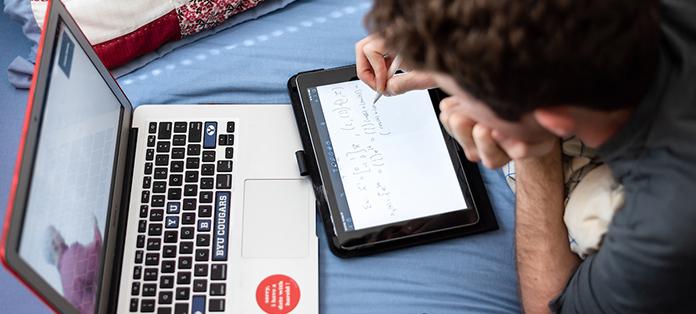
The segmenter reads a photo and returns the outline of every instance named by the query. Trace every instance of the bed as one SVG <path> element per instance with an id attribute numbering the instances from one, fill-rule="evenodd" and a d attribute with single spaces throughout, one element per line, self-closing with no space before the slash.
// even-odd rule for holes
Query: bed
<path id="1" fill-rule="evenodd" d="M 346 65 L 354 62 L 354 43 L 366 34 L 361 20 L 370 7 L 370 0 L 351 1 L 327 0 L 319 1 L 299 0 L 278 11 L 227 29 L 192 38 L 175 48 L 167 47 L 115 71 L 118 81 L 134 106 L 145 104 L 170 104 L 289 103 L 286 88 L 287 78 L 300 71 Z M 501 172 L 482 169 L 482 174 L 501 229 L 484 234 L 441 242 L 373 256 L 351 259 L 339 259 L 330 253 L 320 222 L 317 232 L 320 239 L 320 313 L 520 313 L 514 258 L 514 198 Z M 4 168 L 13 163 L 6 150 L 16 151 L 16 147 L 2 147 L 0 165 Z M 2 192 L 6 191 L 10 180 L 2 171 Z M 0 299 L 9 300 L 10 296 L 2 295 Z"/>

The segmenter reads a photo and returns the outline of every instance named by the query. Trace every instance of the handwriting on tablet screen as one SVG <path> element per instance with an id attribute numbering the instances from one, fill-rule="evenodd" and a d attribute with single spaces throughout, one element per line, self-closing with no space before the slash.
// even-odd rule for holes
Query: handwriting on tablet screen
<path id="1" fill-rule="evenodd" d="M 333 149 L 329 153 L 335 157 L 351 213 L 353 222 L 356 229 L 416 218 L 467 207 L 455 174 L 427 91 L 417 91 L 394 97 L 383 97 L 375 104 L 371 103 L 376 93 L 359 80 L 317 87 Z"/>

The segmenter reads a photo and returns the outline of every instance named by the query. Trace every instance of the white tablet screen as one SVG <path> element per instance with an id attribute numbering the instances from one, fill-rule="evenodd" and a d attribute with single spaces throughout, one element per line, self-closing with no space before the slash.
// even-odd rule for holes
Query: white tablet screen
<path id="1" fill-rule="evenodd" d="M 395 97 L 382 97 L 377 103 L 373 104 L 376 93 L 360 80 L 310 88 L 309 92 L 320 131 L 326 135 L 323 140 L 335 189 L 341 199 L 345 200 L 348 210 L 341 209 L 344 228 L 348 231 L 361 229 L 469 208 L 465 199 L 428 92 L 424 91 L 414 91 Z M 317 107 L 321 108 L 323 119 L 318 113 Z"/>

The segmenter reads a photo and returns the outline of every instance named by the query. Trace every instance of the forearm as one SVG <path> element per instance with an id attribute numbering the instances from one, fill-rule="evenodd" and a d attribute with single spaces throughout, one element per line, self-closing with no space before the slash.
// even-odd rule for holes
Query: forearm
<path id="1" fill-rule="evenodd" d="M 577 256 L 570 251 L 567 232 L 563 219 L 564 203 L 564 188 L 559 145 L 551 153 L 543 157 L 516 161 L 517 181 L 516 190 L 516 254 L 522 303 L 526 313 L 541 313 L 548 312 L 548 302 L 562 291 L 566 283 L 579 263 Z"/>

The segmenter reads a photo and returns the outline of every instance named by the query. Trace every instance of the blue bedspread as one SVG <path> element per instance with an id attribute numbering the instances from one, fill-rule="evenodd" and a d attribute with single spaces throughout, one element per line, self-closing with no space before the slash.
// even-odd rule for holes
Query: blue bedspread
<path id="1" fill-rule="evenodd" d="M 174 50 L 136 70 L 119 77 L 119 81 L 133 105 L 167 103 L 289 103 L 286 87 L 287 78 L 300 71 L 339 66 L 354 63 L 354 43 L 366 34 L 361 20 L 370 5 L 369 1 L 345 1 L 333 0 L 313 1 L 299 0 L 282 10 L 217 33 Z M 513 248 L 514 198 L 500 171 L 482 171 L 501 230 L 362 258 L 340 259 L 330 254 L 323 231 L 320 226 L 320 311 L 327 314 L 338 313 L 512 313 L 519 312 L 519 305 Z"/>

